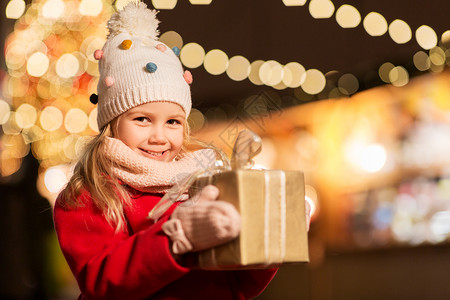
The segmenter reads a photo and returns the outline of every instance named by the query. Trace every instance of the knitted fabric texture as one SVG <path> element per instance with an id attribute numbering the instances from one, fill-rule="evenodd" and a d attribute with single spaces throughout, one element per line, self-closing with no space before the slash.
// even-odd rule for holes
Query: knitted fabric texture
<path id="1" fill-rule="evenodd" d="M 130 186 L 138 190 L 146 192 L 165 192 L 171 187 L 191 174 L 198 171 L 214 166 L 216 156 L 214 150 L 210 149 L 206 149 L 190 152 L 177 161 L 167 162 L 159 161 L 147 158 L 135 152 L 121 141 L 117 139 L 107 137 L 104 145 L 102 149 L 103 153 L 113 164 L 112 174 Z"/>
<path id="2" fill-rule="evenodd" d="M 162 229 L 166 234 L 172 241 L 172 252 L 175 254 L 183 254 L 192 250 L 193 246 L 191 242 L 187 239 L 180 220 L 178 219 L 172 219 L 167 221 L 162 225 Z"/>
<path id="3" fill-rule="evenodd" d="M 184 76 L 183 68 L 179 59 L 172 49 L 157 40 L 158 32 L 157 27 L 159 22 L 156 18 L 156 11 L 148 9 L 145 3 L 139 2 L 130 2 L 124 9 L 114 14 L 108 22 L 109 35 L 102 51 L 96 53 L 96 57 L 99 61 L 99 68 L 100 76 L 97 88 L 98 94 L 98 113 L 97 122 L 100 129 L 113 119 L 131 108 L 150 102 L 165 101 L 176 103 L 182 107 L 187 117 L 191 109 L 191 99 L 190 88 Z"/>
<path id="4" fill-rule="evenodd" d="M 174 211 L 170 220 L 165 223 L 162 228 L 166 234 L 170 237 L 173 242 L 173 252 L 176 254 L 182 254 L 191 251 L 199 251 L 223 244 L 237 237 L 240 231 L 241 223 L 240 216 L 236 209 L 232 204 L 222 201 L 215 201 L 219 193 L 215 186 L 207 186 L 191 200 L 191 205 L 187 206 L 180 205 Z M 170 229 L 177 225 L 170 222 L 179 222 L 181 223 L 183 229 L 176 232 Z M 186 243 L 183 233 L 191 243 Z"/>

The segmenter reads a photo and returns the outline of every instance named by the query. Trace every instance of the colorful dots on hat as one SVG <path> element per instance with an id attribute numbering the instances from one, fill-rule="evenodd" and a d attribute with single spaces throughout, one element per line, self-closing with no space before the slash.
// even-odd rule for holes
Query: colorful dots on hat
<path id="1" fill-rule="evenodd" d="M 175 46 L 175 47 L 172 48 L 172 49 L 176 56 L 179 56 L 180 54 L 180 49 L 179 48 Z"/>
<path id="2" fill-rule="evenodd" d="M 157 69 L 157 65 L 154 63 L 152 62 L 150 62 L 146 64 L 146 69 L 151 73 L 157 72 L 156 71 Z"/>
<path id="3" fill-rule="evenodd" d="M 130 40 L 125 40 L 121 43 L 121 47 L 125 50 L 131 49 L 130 48 L 132 44 L 132 41 Z"/>
<path id="4" fill-rule="evenodd" d="M 105 79 L 105 81 L 104 81 L 106 86 L 109 87 L 110 87 L 114 84 L 114 80 L 113 77 L 109 76 L 108 75 Z"/>
<path id="5" fill-rule="evenodd" d="M 95 105 L 96 104 L 98 103 L 98 95 L 94 94 L 92 94 L 89 99 L 90 99 L 90 102 Z"/>
<path id="6" fill-rule="evenodd" d="M 164 44 L 158 44 L 156 47 L 156 49 L 162 52 L 165 52 L 167 48 Z"/>
<path id="7" fill-rule="evenodd" d="M 97 60 L 100 60 L 103 56 L 103 51 L 98 49 L 99 50 L 95 50 L 94 54 L 94 58 Z"/>
<path id="8" fill-rule="evenodd" d="M 193 82 L 193 77 L 190 71 L 186 70 L 183 75 L 184 78 L 187 83 L 190 84 Z"/>

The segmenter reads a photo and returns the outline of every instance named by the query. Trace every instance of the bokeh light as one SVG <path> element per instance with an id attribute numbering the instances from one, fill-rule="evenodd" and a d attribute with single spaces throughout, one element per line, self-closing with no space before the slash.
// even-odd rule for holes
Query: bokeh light
<path id="1" fill-rule="evenodd" d="M 78 108 L 71 108 L 67 113 L 64 120 L 64 125 L 67 131 L 71 133 L 79 133 L 85 130 L 88 125 L 89 121 L 88 117 L 84 111 Z"/>
<path id="2" fill-rule="evenodd" d="M 396 19 L 389 26 L 389 34 L 394 41 L 399 44 L 402 44 L 406 43 L 411 40 L 412 36 L 412 32 L 410 27 L 409 26 L 406 22 L 402 20 Z"/>
<path id="3" fill-rule="evenodd" d="M 17 43 L 12 43 L 6 47 L 5 54 L 5 61 L 7 66 L 10 70 L 19 70 L 24 64 L 26 60 L 26 49 L 22 46 Z"/>
<path id="4" fill-rule="evenodd" d="M 397 67 L 392 68 L 390 72 L 389 73 L 389 79 L 393 86 L 400 87 L 405 85 L 408 84 L 409 80 L 409 76 L 408 72 L 405 68 L 401 66 L 397 66 Z"/>
<path id="5" fill-rule="evenodd" d="M 45 173 L 44 178 L 45 186 L 49 192 L 54 193 L 59 193 L 68 181 L 66 174 L 62 168 L 58 166 L 54 166 L 56 167 L 51 167 L 46 170 Z"/>
<path id="6" fill-rule="evenodd" d="M 53 106 L 46 106 L 42 111 L 40 117 L 40 121 L 41 127 L 45 130 L 50 132 L 53 131 L 57 130 L 62 126 L 63 122 L 63 115 L 61 111 L 57 108 Z"/>
<path id="7" fill-rule="evenodd" d="M 245 57 L 241 56 L 234 56 L 229 60 L 228 65 L 226 72 L 230 79 L 234 80 L 235 81 L 241 81 L 245 79 L 249 76 L 250 70 L 251 70 L 250 63 Z"/>
<path id="8" fill-rule="evenodd" d="M 89 119 L 88 124 L 89 122 L 89 127 L 95 132 L 99 132 L 99 130 L 97 122 L 97 107 L 95 107 L 89 114 Z"/>
<path id="9" fill-rule="evenodd" d="M 385 34 L 388 29 L 388 26 L 385 18 L 380 14 L 376 12 L 369 12 L 371 13 L 367 14 L 363 21 L 363 25 L 367 33 L 372 36 L 380 36 Z"/>
<path id="10" fill-rule="evenodd" d="M 320 93 L 325 87 L 326 83 L 326 79 L 322 72 L 316 69 L 310 69 L 306 71 L 306 75 L 305 80 L 301 86 L 304 91 L 309 94 L 314 95 Z"/>
<path id="11" fill-rule="evenodd" d="M 63 146 L 63 150 L 64 154 L 68 159 L 72 161 L 77 159 L 79 155 L 78 151 L 77 150 L 77 145 L 78 141 L 81 137 L 77 135 L 68 135 L 65 139 L 64 137 Z"/>
<path id="12" fill-rule="evenodd" d="M 47 56 L 44 53 L 40 52 L 35 52 L 35 53 L 31 55 L 28 59 L 27 66 L 27 70 L 28 74 L 35 77 L 39 77 L 43 75 L 47 72 L 49 65 L 49 60 Z"/>
<path id="13" fill-rule="evenodd" d="M 293 62 L 289 63 L 284 66 L 283 83 L 288 87 L 292 88 L 296 88 L 302 85 L 304 82 L 306 78 L 306 71 L 304 67 L 300 64 L 296 62 Z"/>
<path id="14" fill-rule="evenodd" d="M 29 104 L 25 103 L 21 105 L 20 105 L 16 111 L 16 119 L 17 125 L 21 128 L 28 128 L 32 127 L 35 123 L 37 119 L 37 112 L 34 106 L 33 106 Z"/>
<path id="15" fill-rule="evenodd" d="M 433 235 L 433 240 L 436 242 L 441 242 L 445 240 L 449 237 L 450 233 L 450 211 L 446 210 L 448 211 L 441 211 L 437 212 L 431 217 L 430 224 L 430 229 Z"/>
<path id="16" fill-rule="evenodd" d="M 21 17 L 25 11 L 26 5 L 25 1 L 21 0 L 13 0 L 9 2 L 6 7 L 6 17 L 10 19 L 17 19 Z"/>
<path id="17" fill-rule="evenodd" d="M 308 0 L 283 0 L 283 3 L 287 6 L 303 6 L 306 2 Z"/>
<path id="18" fill-rule="evenodd" d="M 311 0 L 309 6 L 309 11 L 312 17 L 318 19 L 326 18 L 330 18 L 333 14 L 335 9 L 334 5 L 331 1 L 327 0 Z"/>
<path id="19" fill-rule="evenodd" d="M 189 0 L 190 3 L 194 5 L 208 5 L 213 1 L 211 0 Z"/>
<path id="20" fill-rule="evenodd" d="M 357 78 L 352 74 L 344 74 L 339 78 L 338 83 L 338 87 L 341 93 L 345 95 L 349 95 L 353 94 L 357 92 L 359 88 L 359 82 Z"/>
<path id="21" fill-rule="evenodd" d="M 159 39 L 162 43 L 166 44 L 169 48 L 178 47 L 180 50 L 183 46 L 183 40 L 181 36 L 181 35 L 174 31 L 167 31 L 161 35 Z"/>
<path id="22" fill-rule="evenodd" d="M 79 7 L 79 11 L 81 15 L 88 16 L 96 16 L 100 14 L 103 8 L 103 5 L 101 0 L 82 0 L 80 3 Z"/>
<path id="23" fill-rule="evenodd" d="M 177 4 L 177 0 L 152 0 L 152 4 L 155 9 L 165 9 L 167 10 L 174 9 Z"/>
<path id="24" fill-rule="evenodd" d="M 134 0 L 116 0 L 115 2 L 115 6 L 116 10 L 121 10 L 129 3 L 133 1 L 136 1 Z"/>
<path id="25" fill-rule="evenodd" d="M 260 77 L 263 81 L 265 84 L 270 86 L 275 87 L 281 83 L 283 78 L 284 73 L 284 69 L 282 65 L 278 62 L 273 60 L 269 61 L 268 61 L 261 66 L 260 73 Z"/>
<path id="26" fill-rule="evenodd" d="M 422 25 L 416 30 L 415 35 L 416 39 L 418 43 L 423 49 L 428 50 L 436 46 L 438 41 L 437 36 L 434 30 L 430 27 L 426 25 Z"/>
<path id="27" fill-rule="evenodd" d="M 422 51 L 418 51 L 413 57 L 413 61 L 416 68 L 420 71 L 425 71 L 429 69 L 431 65 L 431 63 L 428 54 Z"/>
<path id="28" fill-rule="evenodd" d="M 23 139 L 22 135 L 10 135 L 6 134 L 1 137 L 1 143 L 6 149 L 2 151 L 3 158 L 22 158 L 26 156 L 29 152 L 30 148 L 28 144 L 26 144 L 24 139 Z"/>
<path id="29" fill-rule="evenodd" d="M 10 116 L 11 112 L 10 105 L 5 101 L 0 99 L 0 125 L 1 125 L 7 122 Z"/>
<path id="30" fill-rule="evenodd" d="M 382 145 L 378 144 L 372 144 L 363 149 L 364 150 L 360 153 L 359 162 L 362 169 L 368 172 L 372 173 L 380 171 L 386 163 L 387 154 L 385 149 Z"/>
<path id="31" fill-rule="evenodd" d="M 378 72 L 380 78 L 383 82 L 387 83 L 391 83 L 389 76 L 390 71 L 395 67 L 392 63 L 388 62 L 387 62 L 383 64 L 382 64 L 379 69 Z"/>
<path id="32" fill-rule="evenodd" d="M 434 65 L 439 66 L 444 65 L 446 61 L 446 55 L 444 50 L 440 47 L 435 47 L 431 49 L 430 48 L 430 52 L 429 56 L 430 60 Z"/>
<path id="33" fill-rule="evenodd" d="M 441 41 L 445 44 L 446 44 L 450 43 L 450 30 L 448 30 L 444 32 L 441 37 Z"/>
<path id="34" fill-rule="evenodd" d="M 47 0 L 44 4 L 41 11 L 43 17 L 45 18 L 52 19 L 56 19 L 60 18 L 64 11 L 65 7 L 65 3 L 61 0 Z"/>
<path id="35" fill-rule="evenodd" d="M 42 139 L 44 134 L 42 128 L 36 125 L 34 125 L 28 128 L 24 128 L 21 133 L 24 140 L 26 144 L 30 144 L 38 141 Z"/>
<path id="36" fill-rule="evenodd" d="M 66 53 L 59 58 L 56 63 L 56 72 L 60 77 L 65 78 L 69 78 L 75 76 L 78 72 L 80 65 L 78 59 L 72 54 Z"/>
<path id="37" fill-rule="evenodd" d="M 205 57 L 205 51 L 202 46 L 196 43 L 188 43 L 181 49 L 180 58 L 182 62 L 186 67 L 191 68 L 196 68 L 202 65 Z"/>
<path id="38" fill-rule="evenodd" d="M 7 119 L 5 123 L 3 123 L 2 129 L 4 134 L 9 135 L 19 135 L 22 130 L 16 121 L 16 112 L 11 112 L 8 119 Z"/>
<path id="39" fill-rule="evenodd" d="M 319 206 L 318 195 L 316 190 L 313 186 L 306 184 L 305 187 L 305 199 L 306 197 L 309 201 L 307 202 L 311 203 L 311 205 L 310 210 L 311 208 L 310 215 L 312 220 L 315 217 L 319 210 Z"/>
<path id="40" fill-rule="evenodd" d="M 361 20 L 361 16 L 359 12 L 354 6 L 346 4 L 344 4 L 337 9 L 336 14 L 336 20 L 339 25 L 343 28 L 354 28 L 358 26 L 360 24 Z"/>
<path id="41" fill-rule="evenodd" d="M 259 72 L 261 67 L 264 63 L 264 61 L 262 60 L 256 60 L 251 63 L 250 68 L 249 79 L 253 84 L 258 85 L 262 85 L 264 84 L 261 79 L 259 75 Z"/>
<path id="42" fill-rule="evenodd" d="M 188 120 L 190 127 L 193 132 L 200 130 L 204 125 L 206 120 L 205 121 L 205 116 L 198 110 L 194 108 L 193 108 L 189 116 Z"/>
<path id="43" fill-rule="evenodd" d="M 268 61 L 267 61 L 262 64 L 259 70 L 259 76 L 262 82 L 266 85 L 270 86 L 274 86 L 278 84 L 282 81 L 283 75 L 283 66 L 279 63 L 277 61 L 272 60 Z"/>
<path id="44" fill-rule="evenodd" d="M 209 51 L 205 56 L 203 65 L 204 65 L 205 70 L 209 73 L 213 75 L 218 75 L 223 73 L 227 70 L 228 64 L 228 57 L 226 53 L 221 50 L 217 49 L 216 49 Z"/>

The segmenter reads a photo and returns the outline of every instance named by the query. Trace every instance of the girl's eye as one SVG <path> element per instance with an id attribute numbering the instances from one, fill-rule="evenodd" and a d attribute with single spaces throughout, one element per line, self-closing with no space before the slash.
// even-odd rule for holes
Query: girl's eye
<path id="1" fill-rule="evenodd" d="M 171 119 L 166 122 L 171 125 L 176 125 L 181 124 L 181 122 L 175 119 Z"/>
<path id="2" fill-rule="evenodd" d="M 149 119 L 146 117 L 137 117 L 133 120 L 135 120 L 139 122 L 149 122 Z"/>

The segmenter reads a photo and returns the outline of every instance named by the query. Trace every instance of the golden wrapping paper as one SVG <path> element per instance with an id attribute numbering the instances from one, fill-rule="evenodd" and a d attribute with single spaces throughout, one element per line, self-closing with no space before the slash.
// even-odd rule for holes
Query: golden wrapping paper
<path id="1" fill-rule="evenodd" d="M 307 232 L 306 228 L 304 178 L 303 173 L 294 171 L 266 170 L 235 170 L 216 174 L 212 176 L 198 179 L 191 188 L 191 194 L 208 184 L 214 184 L 220 189 L 219 199 L 226 201 L 234 205 L 241 215 L 241 231 L 239 236 L 231 242 L 203 251 L 196 253 L 195 266 L 204 269 L 235 269 L 266 268 L 272 265 L 286 263 L 309 262 Z"/>

